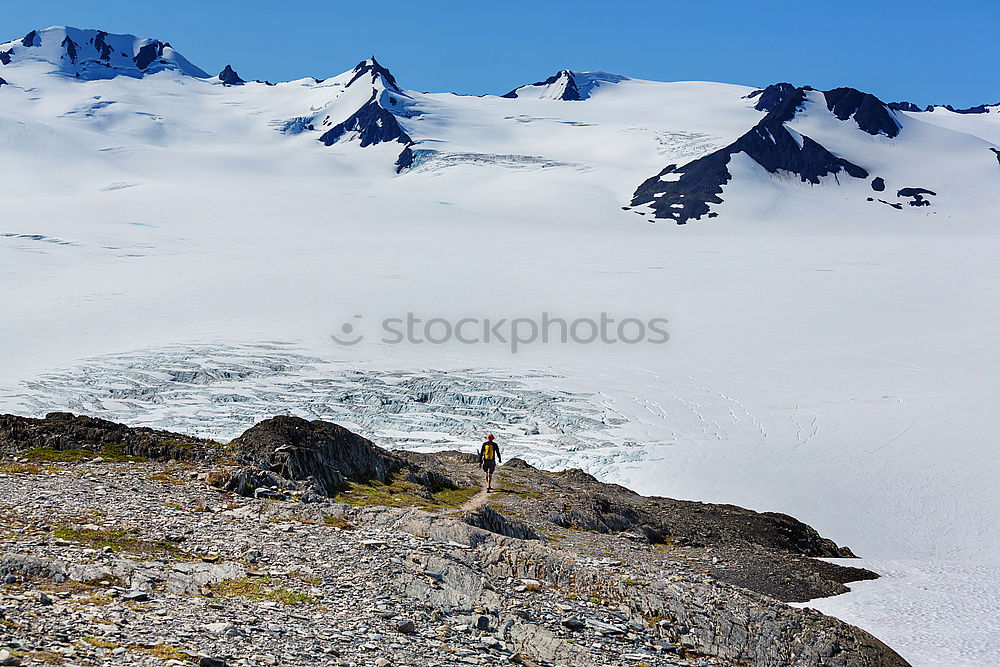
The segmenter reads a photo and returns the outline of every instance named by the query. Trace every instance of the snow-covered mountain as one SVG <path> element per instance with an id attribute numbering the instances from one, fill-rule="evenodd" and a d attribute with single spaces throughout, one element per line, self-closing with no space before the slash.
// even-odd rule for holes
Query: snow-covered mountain
<path id="1" fill-rule="evenodd" d="M 206 73 L 189 62 L 166 43 L 154 39 L 60 26 L 54 26 L 42 30 L 32 31 L 22 38 L 0 44 L 0 64 L 7 65 L 32 62 L 43 64 L 48 72 L 85 80 L 106 79 L 120 76 L 139 77 L 169 70 L 200 78 L 209 77 Z"/>
<path id="2" fill-rule="evenodd" d="M 314 130 L 318 128 L 323 132 L 319 140 L 328 146 L 344 139 L 357 139 L 361 147 L 388 142 L 397 142 L 404 145 L 395 163 L 397 172 L 411 166 L 414 157 L 409 147 L 414 143 L 402 127 L 399 119 L 409 115 L 407 108 L 413 98 L 398 86 L 393 75 L 373 58 L 360 62 L 353 70 L 322 83 L 338 90 L 337 96 L 309 119 L 307 129 Z"/>
<path id="3" fill-rule="evenodd" d="M 352 169 L 351 161 L 363 160 L 355 149 L 377 148 L 387 175 L 416 180 L 414 173 L 488 166 L 508 176 L 514 171 L 555 171 L 565 176 L 547 204 L 555 207 L 576 188 L 600 197 L 603 214 L 639 213 L 644 220 L 686 223 L 738 217 L 737 210 L 767 220 L 796 219 L 811 209 L 840 217 L 970 216 L 998 205 L 1000 106 L 955 111 L 942 106 L 923 113 L 904 103 L 886 104 L 869 94 L 846 87 L 823 92 L 782 82 L 760 89 L 704 83 L 656 83 L 600 72 L 561 71 L 541 82 L 519 87 L 500 97 L 420 93 L 402 88 L 387 68 L 371 58 L 338 76 L 322 81 L 307 79 L 275 85 L 245 81 L 231 65 L 211 78 L 163 41 L 53 26 L 0 46 L 4 115 L 19 136 L 27 125 L 76 143 L 93 131 L 112 138 L 125 125 L 158 130 L 145 138 L 155 146 L 166 140 L 202 143 L 208 131 L 215 149 L 237 151 L 254 142 L 279 153 L 338 146 L 338 169 Z M 122 78 L 144 79 L 142 85 L 127 84 Z"/>
<path id="4" fill-rule="evenodd" d="M 504 98 L 547 99 L 569 101 L 581 101 L 589 98 L 593 90 L 603 85 L 617 83 L 627 78 L 623 76 L 604 72 L 576 72 L 568 70 L 561 70 L 545 80 L 532 84 L 519 87 L 503 95 Z"/>
<path id="5" fill-rule="evenodd" d="M 782 83 L 752 92 L 747 98 L 758 100 L 754 108 L 766 114 L 758 124 L 732 144 L 683 165 L 671 164 L 637 188 L 632 207 L 648 206 L 656 217 L 673 219 L 682 224 L 694 219 L 718 217 L 716 206 L 723 203 L 724 187 L 739 174 L 767 186 L 768 176 L 783 180 L 796 179 L 803 184 L 849 186 L 853 179 L 869 184 L 870 190 L 845 187 L 858 204 L 858 214 L 863 212 L 862 200 L 895 208 L 932 206 L 939 192 L 958 200 L 974 201 L 978 196 L 967 189 L 971 183 L 988 190 L 996 187 L 1000 150 L 992 142 L 977 137 L 961 136 L 928 127 L 921 119 L 900 113 L 873 96 L 847 87 L 823 92 Z M 954 166 L 945 172 L 939 168 L 945 160 Z"/>
<path id="6" fill-rule="evenodd" d="M 875 634 L 930 664 L 997 664 L 995 635 L 969 622 L 968 592 L 996 600 L 1000 544 L 995 486 L 1000 320 L 993 305 L 1000 293 L 1000 113 L 995 105 L 973 114 L 937 106 L 925 112 L 846 87 L 821 92 L 797 83 L 749 86 L 704 82 L 658 82 L 570 69 L 504 96 L 419 92 L 372 57 L 325 81 L 310 77 L 268 85 L 235 61 L 211 77 L 162 41 L 51 27 L 0 46 L 0 411 L 35 414 L 64 409 L 224 439 L 276 412 L 347 422 L 384 445 L 419 450 L 470 447 L 486 425 L 505 440 L 506 451 L 548 468 L 573 466 L 651 494 L 724 502 L 792 514 L 872 560 L 866 566 L 895 574 L 871 586 L 908 582 L 934 604 L 924 619 L 903 618 L 883 636 L 884 608 L 868 605 Z M 671 336 L 667 345 L 532 344 L 513 354 L 503 344 L 383 344 L 377 322 L 409 313 L 436 320 L 540 318 L 667 318 Z M 965 587 L 947 585 L 954 559 L 971 561 Z M 365 334 L 356 346 L 335 345 L 331 334 Z"/>

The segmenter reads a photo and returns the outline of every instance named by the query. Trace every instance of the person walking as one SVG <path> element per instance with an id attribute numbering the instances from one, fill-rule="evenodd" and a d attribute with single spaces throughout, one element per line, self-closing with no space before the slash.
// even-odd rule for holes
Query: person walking
<path id="1" fill-rule="evenodd" d="M 488 434 L 487 439 L 481 446 L 478 459 L 480 466 L 485 474 L 486 480 L 487 492 L 492 491 L 492 479 L 498 463 L 502 463 L 500 451 L 493 434 Z"/>

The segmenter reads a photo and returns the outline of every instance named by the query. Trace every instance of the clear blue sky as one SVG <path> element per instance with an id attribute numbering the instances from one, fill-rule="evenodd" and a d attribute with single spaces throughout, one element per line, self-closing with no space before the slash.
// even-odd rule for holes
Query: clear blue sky
<path id="1" fill-rule="evenodd" d="M 473 0 L 279 2 L 219 0 L 151 2 L 146 0 L 103 0 L 98 3 L 63 0 L 5 1 L 0 8 L 0 43 L 48 25 L 66 25 L 149 36 L 168 41 L 195 64 L 214 74 L 230 63 L 246 78 L 277 80 L 337 74 L 373 54 L 394 73 L 403 87 L 424 91 L 499 93 L 546 77 L 559 69 L 602 70 L 655 80 L 704 80 L 761 85 L 783 80 L 824 89 L 846 85 L 872 92 L 887 101 L 906 99 L 920 104 L 945 103 L 962 106 L 1000 102 L 1000 0 L 866 0 L 797 1 L 643 0 L 630 2 L 510 0 L 492 3 Z"/>

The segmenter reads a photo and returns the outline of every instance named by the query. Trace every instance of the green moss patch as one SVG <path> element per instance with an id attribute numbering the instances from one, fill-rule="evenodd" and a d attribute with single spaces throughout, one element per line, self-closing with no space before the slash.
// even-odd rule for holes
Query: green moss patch
<path id="1" fill-rule="evenodd" d="M 98 451 L 81 449 L 68 449 L 62 450 L 49 447 L 27 450 L 19 454 L 19 457 L 33 463 L 79 463 L 100 457 L 109 462 L 138 462 L 148 460 L 142 457 L 127 456 L 122 453 L 122 445 L 110 445 Z"/>
<path id="2" fill-rule="evenodd" d="M 152 556 L 164 556 L 193 558 L 193 556 L 182 550 L 175 544 L 170 542 L 144 539 L 132 530 L 114 530 L 61 527 L 53 530 L 53 536 L 58 539 L 79 543 L 95 549 L 110 548 L 114 551 L 122 551 L 137 554 Z"/>
<path id="3" fill-rule="evenodd" d="M 398 475 L 385 484 L 376 480 L 361 484 L 351 483 L 348 490 L 339 493 L 332 499 L 336 502 L 357 506 L 419 507 L 425 509 L 438 509 L 461 506 L 479 490 L 474 488 L 442 489 L 428 496 L 425 488 Z"/>
<path id="4" fill-rule="evenodd" d="M 245 577 L 236 579 L 228 579 L 209 586 L 209 590 L 216 596 L 226 598 L 238 598 L 251 600 L 270 601 L 289 606 L 308 604 L 312 604 L 317 601 L 312 595 L 282 587 L 269 577 L 251 578 Z"/>

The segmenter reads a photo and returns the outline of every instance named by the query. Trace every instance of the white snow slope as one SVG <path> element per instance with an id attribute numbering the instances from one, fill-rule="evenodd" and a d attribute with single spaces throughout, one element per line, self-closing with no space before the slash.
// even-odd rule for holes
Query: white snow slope
<path id="1" fill-rule="evenodd" d="M 1000 505 L 997 501 L 1000 299 L 1000 163 L 990 149 L 998 138 L 993 115 L 896 114 L 904 128 L 897 139 L 869 135 L 812 102 L 789 126 L 890 181 L 938 191 L 932 206 L 897 209 L 871 202 L 868 181 L 842 178 L 810 186 L 735 155 L 717 218 L 676 226 L 624 211 L 637 185 L 670 163 L 682 164 L 731 143 L 762 118 L 742 86 L 695 82 L 660 83 L 603 76 L 584 101 L 402 92 L 394 116 L 413 143 L 413 165 L 397 174 L 398 140 L 362 146 L 357 132 L 325 147 L 315 122 L 332 114 L 339 123 L 373 95 L 385 108 L 394 92 L 382 77 L 340 78 L 229 87 L 174 67 L 94 80 L 67 75 L 56 58 L 28 58 L 16 47 L 0 88 L 0 411 L 37 414 L 64 409 L 225 437 L 276 411 L 358 424 L 382 443 L 421 448 L 474 445 L 483 425 L 502 432 L 512 451 L 542 466 L 578 466 L 645 492 L 791 513 L 888 572 L 903 559 L 937 574 L 911 603 L 935 597 L 943 651 L 931 652 L 900 638 L 926 616 L 879 613 L 908 594 L 893 576 L 867 584 L 826 607 L 880 635 L 916 664 L 999 664 L 997 643 L 964 643 L 948 624 L 964 622 L 959 612 L 974 576 L 986 601 L 1000 596 Z M 379 341 L 379 320 L 411 312 L 421 317 L 536 318 L 542 316 L 668 318 L 668 344 L 524 344 L 516 355 L 505 344 L 388 344 Z M 332 342 L 346 321 L 367 338 L 352 347 Z M 400 410 L 383 418 L 372 408 L 388 396 Z"/>

